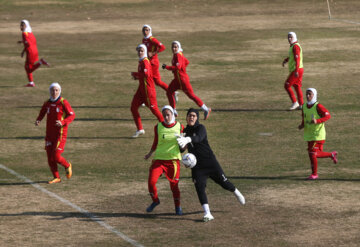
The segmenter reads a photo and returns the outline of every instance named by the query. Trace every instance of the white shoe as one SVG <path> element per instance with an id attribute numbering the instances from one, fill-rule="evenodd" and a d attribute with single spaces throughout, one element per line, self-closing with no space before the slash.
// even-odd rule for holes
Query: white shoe
<path id="1" fill-rule="evenodd" d="M 145 107 L 146 106 L 145 103 L 141 103 L 143 104 L 140 106 Z"/>
<path id="2" fill-rule="evenodd" d="M 241 205 L 245 205 L 245 199 L 244 197 L 238 189 L 237 188 L 234 192 L 234 193 L 236 197 L 240 203 Z"/>
<path id="3" fill-rule="evenodd" d="M 175 91 L 174 95 L 176 103 L 177 102 L 178 102 L 179 99 L 178 98 L 179 92 L 177 91 Z"/>
<path id="4" fill-rule="evenodd" d="M 205 214 L 203 218 L 203 221 L 206 222 L 213 220 L 214 220 L 214 217 L 210 214 L 212 213 L 207 213 L 209 214 Z"/>
<path id="5" fill-rule="evenodd" d="M 295 110 L 300 106 L 298 102 L 294 102 L 290 108 L 288 109 L 291 110 Z"/>
<path id="6" fill-rule="evenodd" d="M 144 129 L 141 130 L 137 130 L 133 136 L 132 137 L 132 138 L 136 138 L 140 135 L 146 134 L 145 133 Z"/>

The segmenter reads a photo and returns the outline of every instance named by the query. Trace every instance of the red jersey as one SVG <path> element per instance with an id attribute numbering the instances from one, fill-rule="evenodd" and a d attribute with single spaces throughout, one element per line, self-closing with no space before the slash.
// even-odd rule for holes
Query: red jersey
<path id="1" fill-rule="evenodd" d="M 75 114 L 67 100 L 61 97 L 55 102 L 51 102 L 50 100 L 44 102 L 44 103 L 37 119 L 40 122 L 44 117 L 46 113 L 47 115 L 46 136 L 45 141 L 56 142 L 60 140 L 66 140 L 68 126 L 75 118 Z M 56 126 L 57 119 L 61 121 L 62 125 L 61 127 Z"/>
<path id="2" fill-rule="evenodd" d="M 167 70 L 171 70 L 173 72 L 175 79 L 177 79 L 179 82 L 182 81 L 184 82 L 189 80 L 189 78 L 186 72 L 186 67 L 187 67 L 189 63 L 188 59 L 184 56 L 182 52 L 180 52 L 178 53 L 173 55 L 172 64 L 172 66 L 166 66 L 166 67 Z"/>
<path id="3" fill-rule="evenodd" d="M 324 122 L 330 119 L 331 117 L 330 113 L 329 112 L 324 106 L 319 103 L 317 105 L 317 109 L 316 109 L 318 113 L 321 117 L 320 119 L 316 119 L 316 123 L 319 124 Z M 302 110 L 302 126 L 304 123 L 304 115 Z M 306 104 L 304 104 L 303 107 L 311 108 L 311 106 L 309 106 Z"/>
<path id="4" fill-rule="evenodd" d="M 32 63 L 34 63 L 39 60 L 38 55 L 38 51 L 37 46 L 36 39 L 32 32 L 30 33 L 26 32 L 22 32 L 22 38 L 24 46 L 27 56 L 27 62 Z"/>
<path id="5" fill-rule="evenodd" d="M 293 53 L 296 65 L 295 73 L 296 72 L 298 72 L 300 64 L 300 55 L 301 55 L 300 53 L 301 51 L 299 46 L 298 45 L 294 45 L 293 48 Z M 296 41 L 295 43 L 297 43 Z"/>
<path id="6" fill-rule="evenodd" d="M 149 38 L 143 38 L 142 43 L 147 47 L 147 51 L 150 52 L 157 52 L 150 58 L 151 64 L 158 65 L 159 65 L 159 62 L 157 53 L 159 53 L 165 50 L 165 46 L 154 37 L 152 36 Z"/>
<path id="7" fill-rule="evenodd" d="M 155 91 L 155 85 L 153 80 L 152 69 L 150 61 L 148 58 L 145 58 L 141 61 L 139 61 L 138 68 L 138 72 L 133 72 L 132 75 L 139 80 L 139 89 L 140 89 L 142 93 L 147 93 L 147 90 Z"/>
<path id="8" fill-rule="evenodd" d="M 158 130 L 157 126 L 159 125 L 155 125 L 154 130 L 155 135 L 154 136 L 153 144 L 151 150 L 154 151 L 155 151 L 158 143 L 158 133 L 157 128 Z M 177 122 L 175 120 L 175 123 L 168 125 L 163 122 L 162 123 L 158 123 L 158 124 L 162 124 L 164 127 L 169 128 L 170 128 L 176 125 Z M 181 126 L 180 133 L 183 133 L 184 127 L 181 123 Z"/>

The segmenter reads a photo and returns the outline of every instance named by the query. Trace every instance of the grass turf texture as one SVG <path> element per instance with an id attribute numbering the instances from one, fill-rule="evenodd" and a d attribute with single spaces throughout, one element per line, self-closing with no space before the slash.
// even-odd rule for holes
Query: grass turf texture
<path id="1" fill-rule="evenodd" d="M 26 1 L 2 1 L 0 29 L 1 36 L 0 101 L 0 162 L 36 182 L 43 182 L 51 178 L 44 149 L 45 120 L 38 129 L 33 124 L 43 102 L 48 96 L 48 87 L 52 81 L 59 81 L 62 86 L 63 95 L 73 106 L 77 119 L 69 127 L 69 136 L 64 155 L 74 165 L 74 176 L 68 182 L 61 168 L 62 184 L 43 186 L 98 216 L 108 224 L 146 246 L 328 246 L 356 246 L 359 241 L 359 190 L 360 172 L 358 156 L 359 136 L 358 72 L 359 60 L 358 43 L 359 29 L 357 25 L 327 20 L 326 1 L 299 1 L 294 9 L 294 1 L 188 1 L 180 2 L 158 1 L 100 1 L 41 1 L 30 3 Z M 205 224 L 201 222 L 202 211 L 192 184 L 190 170 L 182 168 L 180 184 L 184 216 L 176 217 L 168 183 L 163 177 L 158 184 L 161 203 L 151 215 L 144 212 L 151 201 L 147 193 L 147 181 L 149 162 L 142 159 L 152 144 L 155 119 L 147 109 L 140 109 L 147 135 L 135 140 L 129 139 L 135 130 L 129 107 L 138 83 L 130 79 L 130 72 L 137 69 L 136 45 L 142 40 L 141 27 L 146 23 L 152 26 L 154 35 L 168 48 L 159 55 L 160 63 L 170 64 L 171 56 L 170 41 L 179 40 L 190 63 L 188 71 L 194 91 L 214 110 L 206 124 L 210 143 L 227 175 L 246 197 L 248 203 L 242 208 L 231 193 L 226 192 L 209 180 L 208 185 L 208 198 L 215 220 Z M 128 246 L 126 242 L 69 207 L 48 197 L 0 169 L 0 194 L 3 199 L 0 209 L 1 230 L 0 245 L 43 246 L 58 243 L 68 246 Z M 296 129 L 301 119 L 300 112 L 287 112 L 290 102 L 283 86 L 288 70 L 280 65 L 288 50 L 286 36 L 288 31 L 295 31 L 303 48 L 305 69 L 303 88 L 314 87 L 318 89 L 320 102 L 331 111 L 332 118 L 326 125 L 328 135 L 325 150 L 338 150 L 340 163 L 336 166 L 329 160 L 319 159 L 319 181 L 309 182 L 304 180 L 311 172 L 302 133 Z M 37 88 L 23 88 L 26 79 L 20 54 L 22 47 L 15 42 L 20 39 L 19 21 L 24 18 L 30 20 L 38 45 L 40 57 L 45 57 L 53 66 L 49 68 L 41 68 L 33 74 Z M 180 92 L 179 121 L 185 124 L 185 110 L 195 105 Z M 337 11 L 340 17 L 351 19 L 355 14 L 343 5 Z M 164 90 L 157 88 L 159 107 L 167 103 Z M 173 76 L 169 71 L 161 71 L 162 79 L 169 84 Z M 345 1 L 349 8 L 360 5 L 355 1 Z"/>

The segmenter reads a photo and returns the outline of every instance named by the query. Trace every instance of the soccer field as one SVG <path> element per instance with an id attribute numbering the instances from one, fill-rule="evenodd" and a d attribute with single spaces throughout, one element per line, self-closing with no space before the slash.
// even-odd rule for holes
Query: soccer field
<path id="1" fill-rule="evenodd" d="M 194 1 L 100 0 L 53 0 L 46 1 L 0 0 L 0 198 L 0 246 L 303 246 L 360 246 L 360 172 L 359 149 L 360 140 L 359 69 L 360 63 L 359 26 L 360 2 L 353 0 L 329 0 L 333 19 L 329 20 L 327 1 L 205 0 Z M 147 108 L 139 108 L 146 134 L 136 139 L 130 138 L 136 130 L 130 110 L 131 101 L 139 82 L 131 79 L 130 72 L 137 71 L 138 59 L 135 49 L 142 39 L 141 27 L 145 24 L 152 26 L 154 36 L 166 46 L 166 50 L 159 54 L 160 63 L 171 64 L 171 41 L 179 40 L 190 63 L 187 69 L 194 92 L 213 110 L 208 121 L 201 121 L 207 128 L 209 142 L 227 176 L 245 196 L 247 205 L 241 206 L 233 195 L 209 180 L 207 190 L 210 207 L 215 220 L 206 223 L 202 222 L 203 213 L 191 179 L 191 170 L 181 167 L 180 184 L 183 216 L 176 216 L 168 181 L 163 177 L 159 179 L 158 186 L 161 203 L 151 214 L 144 210 L 152 202 L 146 187 L 150 162 L 143 159 L 152 146 L 156 119 Z M 330 159 L 319 159 L 319 179 L 315 181 L 304 180 L 311 173 L 306 141 L 297 127 L 301 122 L 301 111 L 287 111 L 291 103 L 283 85 L 289 70 L 280 65 L 288 53 L 287 34 L 290 30 L 296 32 L 303 50 L 304 62 L 303 92 L 310 87 L 317 88 L 319 102 L 329 110 L 332 117 L 326 124 L 327 137 L 324 151 L 338 150 L 339 163 L 335 165 Z M 44 148 L 45 120 L 36 128 L 34 122 L 44 101 L 49 98 L 48 85 L 56 81 L 61 84 L 63 97 L 70 101 L 77 118 L 70 125 L 64 155 L 73 165 L 73 177 L 67 181 L 63 168 L 59 166 L 62 183 L 50 185 L 46 183 L 51 177 Z M 39 54 L 52 65 L 34 71 L 35 88 L 23 87 L 27 82 L 23 58 L 19 57 L 23 47 L 16 42 L 21 39 L 19 24 L 22 19 L 29 20 L 37 40 Z M 180 90 L 178 106 L 179 121 L 185 125 L 186 109 L 197 106 Z M 156 87 L 159 108 L 168 103 L 165 91 Z M 162 80 L 169 84 L 173 77 L 169 71 L 161 70 Z"/>

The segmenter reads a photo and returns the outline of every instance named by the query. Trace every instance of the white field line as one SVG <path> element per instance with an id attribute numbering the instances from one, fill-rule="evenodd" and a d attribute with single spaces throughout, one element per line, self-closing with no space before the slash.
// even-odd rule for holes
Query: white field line
<path id="1" fill-rule="evenodd" d="M 103 221 L 97 216 L 84 209 L 69 201 L 52 192 L 49 191 L 38 184 L 37 184 L 26 177 L 5 166 L 1 164 L 0 163 L 0 168 L 4 170 L 22 180 L 27 183 L 28 183 L 35 188 L 48 195 L 51 197 L 55 198 L 65 204 L 71 207 L 81 213 L 108 230 L 114 233 L 121 238 L 132 245 L 138 247 L 142 247 L 144 246 L 130 238 L 121 232 L 117 230 L 113 227 L 107 224 Z"/>

